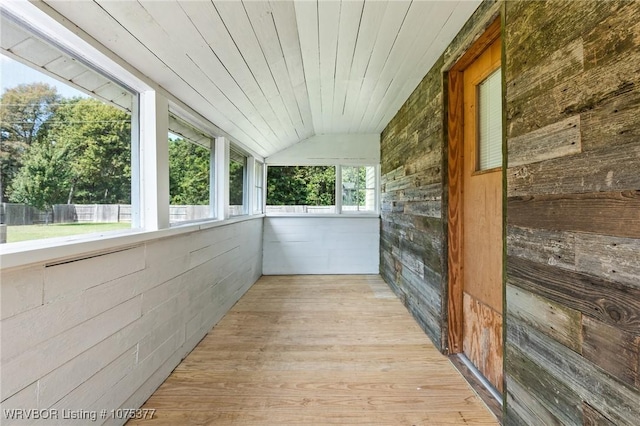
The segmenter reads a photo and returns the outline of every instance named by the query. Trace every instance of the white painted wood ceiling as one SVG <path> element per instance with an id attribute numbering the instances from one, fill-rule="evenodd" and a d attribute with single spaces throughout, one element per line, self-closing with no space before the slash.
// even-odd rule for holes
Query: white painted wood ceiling
<path id="1" fill-rule="evenodd" d="M 139 70 L 150 77 L 217 126 L 260 155 L 269 156 L 313 135 L 340 133 L 380 133 L 477 7 L 480 1 L 232 1 L 61 1 L 45 0 L 47 4 Z"/>

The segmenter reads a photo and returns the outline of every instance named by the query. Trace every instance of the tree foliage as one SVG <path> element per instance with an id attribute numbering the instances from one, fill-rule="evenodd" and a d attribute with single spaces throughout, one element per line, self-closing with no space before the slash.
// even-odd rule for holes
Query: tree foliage
<path id="1" fill-rule="evenodd" d="M 47 141 L 41 141 L 33 144 L 24 157 L 24 163 L 13 182 L 13 190 L 11 194 L 11 201 L 28 204 L 42 210 L 46 210 L 66 197 L 67 191 L 67 183 L 69 182 L 71 173 L 67 163 L 68 152 Z"/>
<path id="2" fill-rule="evenodd" d="M 11 185 L 12 190 L 10 201 L 25 203 L 39 207 L 65 203 L 95 203 L 104 204 L 129 203 L 131 190 L 131 120 L 129 114 L 111 106 L 90 98 L 74 98 L 62 100 L 57 108 L 42 125 L 47 129 L 46 133 L 33 144 L 24 157 L 24 163 Z"/>
<path id="3" fill-rule="evenodd" d="M 229 166 L 229 204 L 231 205 L 240 206 L 244 204 L 244 192 L 245 162 L 241 162 L 231 159 Z"/>
<path id="4" fill-rule="evenodd" d="M 298 205 L 329 206 L 335 204 L 335 167 L 329 166 L 269 166 L 267 174 L 267 205 Z"/>
<path id="5" fill-rule="evenodd" d="M 131 118 L 129 114 L 112 106 L 91 98 L 58 99 L 55 110 L 39 110 L 47 117 L 34 119 L 40 128 L 21 157 L 21 167 L 10 182 L 9 200 L 13 202 L 24 203 L 40 208 L 46 208 L 54 204 L 73 203 L 93 203 L 106 204 L 129 203 L 131 198 Z"/>
<path id="6" fill-rule="evenodd" d="M 170 203 L 174 205 L 205 205 L 209 204 L 210 196 L 209 190 L 210 168 L 210 154 L 208 149 L 190 142 L 184 139 L 174 139 L 169 141 Z"/>
<path id="7" fill-rule="evenodd" d="M 22 166 L 22 158 L 31 145 L 44 136 L 47 130 L 45 124 L 55 113 L 61 98 L 55 88 L 45 83 L 20 84 L 16 87 L 6 90 L 0 98 L 0 193 L 2 201 L 6 201 L 10 192 L 10 184 Z"/>

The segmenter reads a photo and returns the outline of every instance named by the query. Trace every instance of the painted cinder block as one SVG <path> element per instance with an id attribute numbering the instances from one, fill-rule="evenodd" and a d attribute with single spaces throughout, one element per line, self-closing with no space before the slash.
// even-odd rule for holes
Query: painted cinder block
<path id="1" fill-rule="evenodd" d="M 1 372 L 2 385 L 0 399 L 4 399 L 12 395 L 65 363 L 140 317 L 141 313 L 140 308 L 141 298 L 138 296 L 59 335 L 33 347 L 3 364 Z M 3 337 L 3 345 L 8 343 Z"/>
<path id="2" fill-rule="evenodd" d="M 14 424 L 4 414 L 6 410 L 22 410 L 39 409 L 40 407 L 38 403 L 38 383 L 36 381 L 0 403 L 0 408 L 2 411 L 0 414 L 3 426 L 7 424 Z"/>
<path id="3" fill-rule="evenodd" d="M 135 368 L 137 357 L 137 347 L 133 346 L 116 358 L 102 369 L 86 380 L 79 386 L 74 389 L 60 400 L 51 407 L 60 410 L 85 410 L 89 406 L 107 389 L 112 387 Z"/>
<path id="4" fill-rule="evenodd" d="M 79 292 L 86 289 L 141 270 L 145 268 L 145 253 L 144 246 L 133 248 L 80 260 L 76 260 L 47 267 L 45 271 L 44 294 L 45 303 L 60 297 Z"/>
<path id="5" fill-rule="evenodd" d="M 282 274 L 329 274 L 374 273 L 378 272 L 379 222 L 379 218 L 313 218 L 274 217 L 265 219 L 265 230 L 263 240 L 263 273 L 267 275 Z"/>
<path id="6" fill-rule="evenodd" d="M 44 275 L 44 266 L 39 266 L 0 271 L 0 320 L 7 318 L 36 307 L 42 305 L 43 301 Z"/>
<path id="7" fill-rule="evenodd" d="M 89 410 L 96 410 L 98 412 L 106 407 L 121 407 L 124 402 L 158 370 L 176 351 L 179 346 L 178 342 L 179 334 L 175 333 L 145 359 L 140 359 L 135 368 L 110 388 L 102 388 L 102 394 L 94 403 L 89 406 Z M 137 408 L 135 407 L 126 407 L 129 408 Z"/>
<path id="8" fill-rule="evenodd" d="M 2 321 L 3 338 L 13 343 L 10 345 L 3 345 L 2 360 L 8 360 L 25 351 L 110 309 L 139 294 L 136 287 L 136 275 L 132 274 L 91 288 L 85 291 L 56 300 Z"/>
<path id="9" fill-rule="evenodd" d="M 43 377 L 39 381 L 39 403 L 41 407 L 48 407 L 52 405 L 62 397 L 80 385 L 105 367 L 129 348 L 135 346 L 156 325 L 157 315 L 149 314 L 141 317 L 64 364 Z"/>

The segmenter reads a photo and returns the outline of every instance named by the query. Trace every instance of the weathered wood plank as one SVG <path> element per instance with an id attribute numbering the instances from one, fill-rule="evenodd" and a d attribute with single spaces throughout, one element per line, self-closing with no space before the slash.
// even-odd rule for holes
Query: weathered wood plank
<path id="1" fill-rule="evenodd" d="M 509 167 L 513 167 L 566 156 L 581 152 L 581 129 L 580 116 L 577 115 L 547 126 L 535 131 L 524 134 L 508 140 L 508 161 Z"/>
<path id="2" fill-rule="evenodd" d="M 405 171 L 404 167 L 400 166 L 391 171 L 384 173 L 382 173 L 382 182 L 384 183 L 389 180 L 392 180 L 398 177 L 404 176 L 405 175 Z"/>
<path id="3" fill-rule="evenodd" d="M 620 145 L 636 143 L 640 137 L 640 122 L 638 118 L 640 114 L 640 92 L 637 85 L 632 85 L 616 97 L 602 102 L 593 108 L 581 114 L 582 150 L 595 150 L 606 147 L 610 149 L 624 149 Z"/>
<path id="4" fill-rule="evenodd" d="M 543 92 L 537 93 L 530 99 L 514 99 L 507 104 L 507 117 L 509 121 L 508 132 L 508 137 L 515 137 L 532 131 L 575 115 L 587 112 L 633 90 L 640 83 L 640 79 L 637 72 L 637 64 L 640 59 L 640 52 L 629 49 L 626 54 L 617 57 L 617 62 L 613 64 L 607 64 L 588 70 L 562 82 L 556 86 Z"/>
<path id="5" fill-rule="evenodd" d="M 391 222 L 395 225 L 403 228 L 407 231 L 412 231 L 414 230 L 423 232 L 427 234 L 433 235 L 434 238 L 439 239 L 443 237 L 443 231 L 441 225 L 441 221 L 436 218 L 432 218 L 424 216 L 405 215 L 400 213 L 388 213 L 383 216 L 384 220 Z"/>
<path id="6" fill-rule="evenodd" d="M 535 395 L 535 397 L 546 409 L 542 410 L 534 404 L 535 411 L 544 417 L 547 410 L 555 420 L 552 424 L 559 422 L 561 424 L 579 424 L 582 418 L 581 399 L 574 391 L 550 374 L 530 359 L 516 347 L 508 344 L 506 348 L 506 368 L 511 378 L 531 395 Z M 526 402 L 531 403 L 531 398 Z"/>
<path id="7" fill-rule="evenodd" d="M 558 194 L 585 193 L 605 191 L 629 191 L 636 190 L 638 186 L 638 170 L 640 170 L 640 144 L 628 144 L 618 149 L 608 148 L 585 152 L 578 155 L 553 159 L 533 164 L 512 167 L 507 170 L 508 196 L 529 196 L 543 194 Z M 624 163 L 624 167 L 619 166 Z"/>
<path id="8" fill-rule="evenodd" d="M 586 402 L 583 402 L 583 420 L 582 422 L 583 426 L 615 426 L 615 424 Z"/>
<path id="9" fill-rule="evenodd" d="M 617 192 L 601 192 L 586 194 L 544 195 L 513 197 L 508 200 L 508 211 L 507 220 L 509 225 L 560 231 L 574 231 L 621 237 L 640 238 L 640 190 Z"/>
<path id="10" fill-rule="evenodd" d="M 507 72 L 507 80 L 511 80 L 530 69 L 532 64 L 537 64 L 543 62 L 553 53 L 568 45 L 585 31 L 593 27 L 605 17 L 619 9 L 621 5 L 614 2 L 600 2 L 596 1 L 582 2 L 564 1 L 560 0 L 544 2 L 506 2 L 506 13 L 508 21 L 505 31 L 506 49 L 508 53 L 506 66 Z"/>
<path id="11" fill-rule="evenodd" d="M 633 333 L 623 331 L 584 315 L 582 322 L 584 339 L 583 352 L 584 357 L 619 379 L 633 386 L 640 384 L 640 374 L 638 367 L 640 352 L 640 328 Z"/>
<path id="12" fill-rule="evenodd" d="M 515 346 L 536 364 L 571 389 L 581 398 L 618 424 L 636 424 L 640 414 L 640 406 L 637 402 L 640 398 L 640 391 L 622 383 L 588 361 L 580 355 L 529 327 L 512 317 L 507 323 L 507 340 Z"/>
<path id="13" fill-rule="evenodd" d="M 441 167 L 439 166 L 428 168 L 412 175 L 400 177 L 393 180 L 388 180 L 383 186 L 382 190 L 385 192 L 389 192 L 409 189 L 418 188 L 441 182 L 442 179 L 441 174 Z"/>
<path id="14" fill-rule="evenodd" d="M 581 37 L 563 46 L 559 49 L 546 57 L 541 58 L 540 62 L 535 63 L 510 80 L 507 89 L 506 96 L 508 101 L 525 98 L 530 99 L 534 95 L 554 87 L 567 79 L 573 78 L 574 76 L 583 71 L 584 56 L 583 41 Z M 511 72 L 507 68 L 507 73 Z"/>
<path id="15" fill-rule="evenodd" d="M 578 233 L 575 237 L 575 262 L 577 269 L 606 279 L 626 284 L 640 289 L 640 239 L 632 238 L 622 238 L 588 234 Z"/>
<path id="16" fill-rule="evenodd" d="M 503 348 L 502 325 L 502 315 L 465 293 L 463 299 L 463 348 L 465 354 L 497 390 L 503 392 Z"/>
<path id="17" fill-rule="evenodd" d="M 507 426 L 526 426 L 537 425 L 562 426 L 561 421 L 551 414 L 547 408 L 542 404 L 522 386 L 507 374 L 506 379 L 506 416 L 504 424 Z"/>
<path id="18" fill-rule="evenodd" d="M 584 40 L 585 69 L 589 69 L 605 64 L 614 64 L 618 62 L 621 56 L 626 54 L 630 50 L 640 47 L 640 5 L 634 1 L 619 1 L 610 3 L 610 14 L 603 10 L 602 19 L 585 33 Z"/>
<path id="19" fill-rule="evenodd" d="M 507 234 L 506 238 L 508 255 L 528 259 L 537 262 L 559 267 L 564 269 L 575 270 L 575 252 L 574 233 L 559 231 L 551 231 L 544 229 L 539 229 L 527 228 L 516 226 L 507 226 Z"/>
<path id="20" fill-rule="evenodd" d="M 507 276 L 508 283 L 574 309 L 608 324 L 629 332 L 636 332 L 640 327 L 640 289 L 631 287 L 618 283 L 581 273 L 569 271 L 558 272 L 557 268 L 510 256 L 507 259 Z"/>
<path id="21" fill-rule="evenodd" d="M 580 312 L 536 295 L 511 285 L 507 285 L 506 293 L 507 301 L 507 311 L 509 315 L 514 317 L 579 353 L 582 351 L 582 329 L 581 322 L 582 316 Z"/>
<path id="22" fill-rule="evenodd" d="M 409 202 L 405 203 L 404 208 L 404 212 L 408 214 L 420 216 L 425 216 L 435 218 L 441 218 L 442 214 L 442 202 L 439 200 L 435 200 L 433 201 Z"/>

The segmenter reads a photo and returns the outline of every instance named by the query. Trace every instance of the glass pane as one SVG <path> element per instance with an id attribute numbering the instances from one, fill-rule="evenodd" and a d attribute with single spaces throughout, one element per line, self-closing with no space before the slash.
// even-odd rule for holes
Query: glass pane
<path id="1" fill-rule="evenodd" d="M 240 154 L 232 151 L 229 166 L 229 215 L 233 216 L 245 214 L 244 198 L 246 158 Z"/>
<path id="2" fill-rule="evenodd" d="M 355 211 L 375 211 L 375 167 L 369 166 L 342 166 L 342 209 L 344 212 Z"/>
<path id="3" fill-rule="evenodd" d="M 0 191 L 2 198 L 0 209 L 0 222 L 7 227 L 7 243 L 131 228 L 132 156 L 132 102 L 137 96 L 118 86 L 124 95 L 118 104 L 98 99 L 7 57 L 0 56 L 3 89 L 0 99 L 0 148 L 1 166 Z M 104 79 L 91 69 L 84 67 L 85 71 Z"/>
<path id="4" fill-rule="evenodd" d="M 170 223 L 210 218 L 214 215 L 210 205 L 210 150 L 183 137 L 177 135 L 169 132 L 169 169 L 170 191 Z"/>
<path id="5" fill-rule="evenodd" d="M 335 167 L 331 166 L 269 166 L 267 170 L 267 213 L 301 213 L 324 214 L 336 213 L 335 206 L 335 180 L 336 176 Z"/>
<path id="6" fill-rule="evenodd" d="M 478 136 L 479 140 L 478 147 L 478 170 L 485 170 L 502 166 L 502 119 L 501 74 L 499 68 L 478 86 Z"/>

